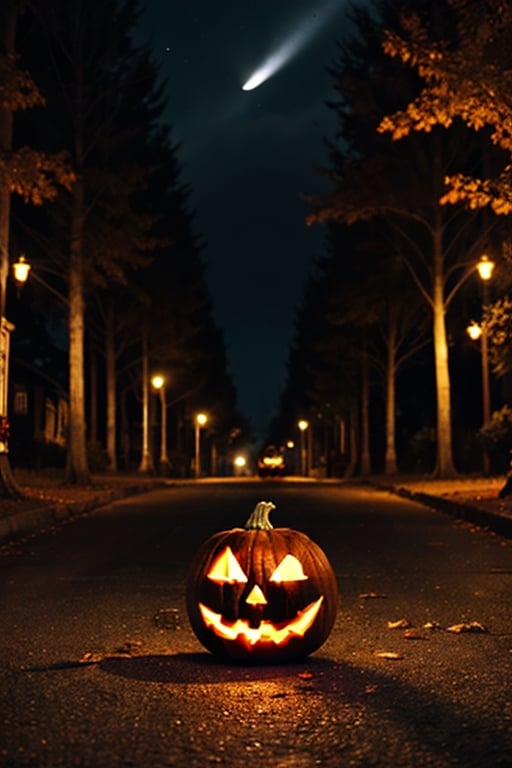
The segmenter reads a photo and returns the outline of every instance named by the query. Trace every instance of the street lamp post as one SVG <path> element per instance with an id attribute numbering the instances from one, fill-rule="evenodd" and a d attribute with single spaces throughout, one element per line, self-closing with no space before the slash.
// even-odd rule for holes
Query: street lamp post
<path id="1" fill-rule="evenodd" d="M 300 420 L 298 423 L 298 427 L 300 431 L 300 446 L 301 468 L 301 474 L 305 477 L 308 473 L 307 462 L 306 439 L 306 432 L 308 429 L 309 425 L 308 421 L 304 420 Z"/>
<path id="2" fill-rule="evenodd" d="M 168 474 L 170 469 L 170 463 L 167 451 L 167 408 L 166 395 L 165 378 L 160 375 L 154 375 L 151 380 L 153 388 L 158 392 L 160 401 L 161 419 L 160 457 L 160 474 Z"/>
<path id="3" fill-rule="evenodd" d="M 23 498 L 23 493 L 15 481 L 10 464 L 8 442 L 10 434 L 10 429 L 8 417 L 8 389 L 10 346 L 10 335 L 15 328 L 5 317 L 6 310 L 7 280 L 9 272 L 7 247 L 2 250 L 0 269 L 0 495 L 11 498 Z M 20 257 L 16 265 L 13 265 L 13 275 L 18 289 L 27 280 L 30 270 L 30 266 L 24 257 Z"/>
<path id="4" fill-rule="evenodd" d="M 486 426 L 489 422 L 491 413 L 490 390 L 490 380 L 488 354 L 488 334 L 486 322 L 484 320 L 480 325 L 473 323 L 468 327 L 467 331 L 470 337 L 474 340 L 480 339 L 481 349 L 482 391 L 482 426 Z M 488 256 L 483 254 L 476 267 L 480 278 L 482 282 L 482 303 L 484 311 L 489 302 L 489 282 L 492 277 L 495 263 L 487 257 Z M 489 474 L 490 464 L 488 452 L 484 450 L 483 457 L 483 469 L 485 475 Z"/>
<path id="5" fill-rule="evenodd" d="M 480 325 L 473 320 L 466 330 L 470 338 L 475 341 L 480 340 L 481 348 L 482 395 L 482 426 L 484 426 L 490 421 L 490 384 L 488 358 L 487 332 L 484 321 Z M 484 474 L 488 475 L 490 468 L 489 456 L 485 448 L 482 461 Z"/>
<path id="6" fill-rule="evenodd" d="M 201 452 L 200 448 L 201 428 L 204 427 L 208 419 L 205 413 L 198 413 L 195 417 L 195 464 L 194 462 L 195 477 L 198 478 L 201 476 Z"/>

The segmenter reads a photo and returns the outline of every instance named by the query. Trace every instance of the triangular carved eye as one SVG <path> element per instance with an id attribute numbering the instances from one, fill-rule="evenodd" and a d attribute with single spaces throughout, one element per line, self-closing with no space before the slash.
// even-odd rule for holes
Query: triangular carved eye
<path id="1" fill-rule="evenodd" d="M 207 575 L 208 578 L 216 583 L 222 584 L 223 583 L 246 583 L 248 579 L 230 548 L 226 547 L 218 556 L 213 563 Z"/>
<path id="2" fill-rule="evenodd" d="M 304 573 L 302 565 L 296 557 L 290 554 L 287 554 L 275 570 L 270 578 L 270 581 L 275 582 L 300 581 L 308 578 Z"/>

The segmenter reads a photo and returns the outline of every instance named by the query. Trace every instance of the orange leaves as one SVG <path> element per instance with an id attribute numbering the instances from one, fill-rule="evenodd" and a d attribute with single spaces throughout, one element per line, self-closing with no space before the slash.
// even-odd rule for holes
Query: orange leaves
<path id="1" fill-rule="evenodd" d="M 379 658 L 392 661 L 399 660 L 403 658 L 401 654 L 397 652 L 389 651 L 375 651 L 374 655 Z"/>
<path id="2" fill-rule="evenodd" d="M 423 624 L 421 628 L 415 628 L 407 618 L 401 618 L 403 619 L 388 621 L 387 624 L 388 629 L 396 631 L 401 629 L 400 636 L 407 641 L 427 641 L 433 631 L 442 631 L 443 629 L 437 622 L 429 621 Z M 480 634 L 487 634 L 488 630 L 483 624 L 477 621 L 465 621 L 445 627 L 444 632 L 456 635 L 465 633 Z M 380 659 L 389 660 L 401 660 L 405 657 L 401 651 L 391 650 L 378 650 L 374 652 L 374 656 Z"/>
<path id="3" fill-rule="evenodd" d="M 430 91 L 425 89 L 418 98 L 408 104 L 406 109 L 387 116 L 382 119 L 377 129 L 379 133 L 390 133 L 393 140 L 398 140 L 408 135 L 413 131 L 430 132 L 434 126 L 439 125 L 447 128 L 453 123 L 454 113 L 448 95 L 443 89 L 437 89 Z"/>
<path id="4" fill-rule="evenodd" d="M 456 624 L 446 628 L 446 631 L 458 634 L 465 632 L 486 633 L 487 629 L 480 622 L 474 621 L 464 622 Z"/>
<path id="5" fill-rule="evenodd" d="M 497 198 L 492 200 L 491 207 L 495 214 L 500 215 L 508 215 L 512 213 L 512 202 L 503 198 Z"/>
<path id="6" fill-rule="evenodd" d="M 446 177 L 447 192 L 443 195 L 440 201 L 441 204 L 453 204 L 462 203 L 472 210 L 477 210 L 489 205 L 496 215 L 508 215 L 512 213 L 512 188 L 510 181 L 511 168 L 507 167 L 497 179 L 491 180 L 483 180 L 466 176 L 462 174 Z"/>
<path id="7" fill-rule="evenodd" d="M 475 209 L 481 208 L 489 204 L 491 197 L 488 187 L 488 183 L 481 180 L 459 174 L 455 176 L 446 177 L 445 182 L 448 188 L 447 192 L 441 199 L 441 204 L 455 204 L 461 202 L 465 203 L 468 208 Z"/>
<path id="8" fill-rule="evenodd" d="M 396 57 L 416 70 L 425 83 L 419 96 L 404 109 L 384 118 L 378 128 L 380 133 L 389 132 L 394 140 L 399 140 L 414 131 L 430 132 L 435 124 L 448 128 L 455 117 L 459 117 L 470 128 L 477 131 L 488 126 L 491 130 L 490 141 L 512 156 L 512 107 L 510 101 L 512 78 L 508 54 L 511 42 L 511 13 L 506 3 L 491 3 L 477 12 L 476 5 L 457 5 L 457 45 L 450 45 L 431 39 L 427 29 L 414 14 L 402 17 L 402 34 L 386 33 L 382 49 L 391 57 Z M 462 203 L 474 211 L 489 205 L 496 215 L 509 215 L 512 211 L 512 170 L 510 166 L 502 170 L 499 177 L 486 182 L 457 175 L 447 180 L 448 190 L 441 200 L 441 204 Z"/>
<path id="9" fill-rule="evenodd" d="M 50 155 L 34 150 L 28 147 L 24 147 L 0 159 L 0 183 L 7 185 L 11 192 L 19 194 L 26 201 L 40 206 L 46 200 L 53 200 L 58 194 L 58 185 L 70 190 L 75 177 L 65 153 Z"/>
<path id="10" fill-rule="evenodd" d="M 32 107 L 44 105 L 45 101 L 34 82 L 27 73 L 18 69 L 16 65 L 17 57 L 12 54 L 8 55 L 0 56 L 0 107 L 8 111 L 24 110 Z"/>
<path id="11" fill-rule="evenodd" d="M 365 593 L 360 593 L 358 597 L 365 600 L 370 599 L 377 599 L 384 598 L 388 597 L 385 594 L 372 591 L 371 592 Z"/>
<path id="12" fill-rule="evenodd" d="M 392 118 L 389 116 L 385 117 L 378 126 L 377 131 L 380 133 L 390 132 L 393 140 L 399 140 L 407 136 L 411 132 L 411 127 L 405 113 L 401 112 L 402 113 L 396 113 Z"/>
<path id="13" fill-rule="evenodd" d="M 386 626 L 390 629 L 406 629 L 410 627 L 411 626 L 410 622 L 406 619 L 403 618 L 395 621 L 388 621 Z"/>
<path id="14" fill-rule="evenodd" d="M 386 32 L 384 37 L 383 48 L 384 52 L 391 57 L 398 57 L 405 63 L 411 63 L 412 53 L 410 49 L 401 37 L 391 32 Z"/>
<path id="15" fill-rule="evenodd" d="M 53 200 L 57 195 L 59 185 L 69 190 L 75 178 L 65 153 L 50 155 L 25 147 L 15 151 L 5 151 L 0 157 L 0 183 L 11 192 L 18 194 L 26 201 L 40 206 L 46 200 Z M 0 55 L 0 108 L 8 112 L 14 112 L 44 105 L 45 101 L 31 77 L 17 67 L 17 58 L 15 54 Z"/>

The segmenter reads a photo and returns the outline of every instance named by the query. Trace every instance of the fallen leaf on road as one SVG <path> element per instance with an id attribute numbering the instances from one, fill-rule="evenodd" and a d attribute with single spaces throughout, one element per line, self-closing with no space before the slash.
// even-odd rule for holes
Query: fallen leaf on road
<path id="1" fill-rule="evenodd" d="M 385 659 L 388 660 L 399 660 L 403 658 L 400 654 L 396 652 L 386 651 L 376 651 L 374 655 L 379 658 Z"/>
<path id="2" fill-rule="evenodd" d="M 388 597 L 384 594 L 374 592 L 370 592 L 368 593 L 362 593 L 358 595 L 359 599 L 374 599 L 384 598 Z"/>
<path id="3" fill-rule="evenodd" d="M 442 628 L 438 622 L 432 621 L 428 621 L 423 625 L 423 629 L 432 630 L 438 630 L 442 629 Z"/>
<path id="4" fill-rule="evenodd" d="M 297 677 L 301 678 L 302 679 L 312 679 L 314 674 L 308 671 L 304 671 L 302 672 L 297 673 Z"/>
<path id="5" fill-rule="evenodd" d="M 87 652 L 80 658 L 79 663 L 82 664 L 91 664 L 100 663 L 104 659 L 105 655 L 101 653 L 93 652 Z"/>
<path id="6" fill-rule="evenodd" d="M 411 626 L 409 621 L 407 619 L 403 618 L 402 619 L 395 621 L 389 621 L 388 620 L 387 625 L 389 629 L 403 629 L 407 628 Z"/>
<path id="7" fill-rule="evenodd" d="M 446 631 L 454 633 L 470 632 L 481 633 L 486 633 L 487 630 L 481 623 L 474 621 L 470 622 L 457 624 L 447 627 Z"/>
<path id="8" fill-rule="evenodd" d="M 419 640 L 424 639 L 423 635 L 417 629 L 411 628 L 412 629 L 407 629 L 405 630 L 403 635 L 405 639 L 412 640 Z"/>

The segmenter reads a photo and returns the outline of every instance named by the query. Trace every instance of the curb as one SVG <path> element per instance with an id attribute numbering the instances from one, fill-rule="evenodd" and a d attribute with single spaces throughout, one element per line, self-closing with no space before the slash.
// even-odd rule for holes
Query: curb
<path id="1" fill-rule="evenodd" d="M 143 483 L 100 491 L 93 497 L 83 501 L 69 502 L 62 502 L 37 506 L 32 509 L 23 510 L 4 517 L 0 518 L 0 543 L 5 543 L 17 538 L 37 532 L 43 532 L 45 528 L 59 524 L 71 518 L 79 517 L 114 501 L 148 492 L 166 486 L 167 482 L 161 482 Z"/>
<path id="2" fill-rule="evenodd" d="M 43 532 L 45 528 L 57 525 L 69 519 L 81 516 L 117 500 L 146 493 L 152 490 L 167 487 L 172 484 L 167 481 L 153 482 L 142 482 L 127 486 L 98 491 L 97 495 L 84 501 L 65 502 L 36 506 L 32 509 L 24 510 L 0 518 L 0 544 L 5 543 L 17 538 L 37 532 Z M 503 516 L 489 512 L 477 506 L 467 503 L 459 502 L 402 487 L 370 482 L 374 487 L 417 502 L 457 518 L 491 530 L 503 537 L 512 538 L 512 517 Z"/>
<path id="3" fill-rule="evenodd" d="M 396 488 L 392 487 L 387 487 L 384 489 L 394 493 L 399 496 L 413 500 L 436 509 L 442 512 L 475 524 L 479 526 L 487 528 L 504 537 L 512 538 L 512 518 L 491 513 L 477 506 L 467 503 L 459 502 L 421 492 L 415 492 L 403 487 Z"/>

